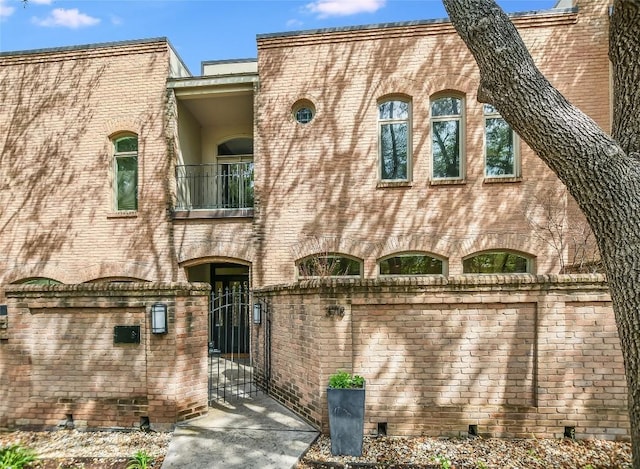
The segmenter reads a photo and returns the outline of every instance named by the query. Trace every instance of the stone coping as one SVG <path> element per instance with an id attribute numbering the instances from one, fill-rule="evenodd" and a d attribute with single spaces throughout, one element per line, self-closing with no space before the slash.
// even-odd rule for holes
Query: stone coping
<path id="1" fill-rule="evenodd" d="M 293 283 L 262 287 L 254 290 L 254 294 L 265 295 L 280 292 L 296 292 L 305 293 L 313 290 L 324 291 L 331 290 L 340 291 L 372 289 L 418 289 L 422 288 L 453 291 L 487 289 L 508 289 L 537 290 L 574 289 L 587 288 L 591 290 L 600 290 L 604 292 L 609 290 L 604 274 L 551 274 L 543 275 L 521 274 L 466 274 L 448 277 L 440 275 L 428 276 L 382 277 L 374 279 L 336 278 L 318 278 L 303 280 Z"/>

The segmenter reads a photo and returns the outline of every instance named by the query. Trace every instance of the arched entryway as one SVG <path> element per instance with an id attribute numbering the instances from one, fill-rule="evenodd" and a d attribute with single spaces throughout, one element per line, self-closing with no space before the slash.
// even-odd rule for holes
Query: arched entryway
<path id="1" fill-rule="evenodd" d="M 209 327 L 209 341 L 214 349 L 224 355 L 249 353 L 249 323 L 248 318 L 249 266 L 235 263 L 221 262 L 210 262 L 186 268 L 189 282 L 202 282 L 209 283 L 212 288 L 212 294 L 210 308 L 211 315 Z"/>
<path id="2" fill-rule="evenodd" d="M 255 393 L 256 389 L 254 384 L 251 351 L 250 292 L 249 288 L 250 266 L 238 263 L 212 261 L 186 267 L 187 278 L 191 282 L 202 282 L 211 284 L 212 290 L 209 304 L 208 337 L 209 377 L 209 389 L 210 403 Z"/>

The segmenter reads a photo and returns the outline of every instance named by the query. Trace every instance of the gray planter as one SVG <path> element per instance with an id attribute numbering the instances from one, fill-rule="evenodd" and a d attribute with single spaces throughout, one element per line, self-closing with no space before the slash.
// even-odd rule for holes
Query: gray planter
<path id="1" fill-rule="evenodd" d="M 361 456 L 362 452 L 364 421 L 365 393 L 365 388 L 347 389 L 341 389 L 327 388 L 327 394 L 331 443 L 331 451 L 333 455 L 338 455 Z"/>

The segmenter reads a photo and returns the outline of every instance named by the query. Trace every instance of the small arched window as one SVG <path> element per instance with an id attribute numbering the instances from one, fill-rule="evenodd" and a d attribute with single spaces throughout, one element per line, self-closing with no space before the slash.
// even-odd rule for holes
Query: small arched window
<path id="1" fill-rule="evenodd" d="M 127 135 L 116 138 L 113 142 L 114 148 L 114 189 L 115 207 L 116 211 L 134 211 L 138 209 L 138 138 L 134 135 Z"/>
<path id="2" fill-rule="evenodd" d="M 14 284 L 31 285 L 57 285 L 63 283 L 54 279 L 43 277 L 33 277 L 29 278 L 23 279 L 13 282 Z"/>
<path id="3" fill-rule="evenodd" d="M 444 274 L 444 260 L 420 253 L 406 253 L 388 257 L 379 261 L 379 269 L 380 275 L 440 275 Z"/>
<path id="4" fill-rule="evenodd" d="M 473 255 L 463 260 L 463 273 L 468 274 L 498 274 L 529 273 L 532 271 L 532 259 L 512 252 L 504 251 L 490 251 Z"/>
<path id="5" fill-rule="evenodd" d="M 378 106 L 380 179 L 384 181 L 406 181 L 410 180 L 411 164 L 411 106 L 409 101 L 396 98 L 380 102 Z"/>
<path id="6" fill-rule="evenodd" d="M 463 169 L 463 135 L 464 99 L 453 96 L 445 96 L 433 100 L 431 104 L 432 161 L 432 178 L 436 180 L 441 179 L 460 179 L 464 178 Z"/>
<path id="7" fill-rule="evenodd" d="M 298 275 L 300 278 L 321 277 L 360 277 L 362 270 L 362 261 L 349 257 L 340 254 L 328 253 L 329 254 L 313 255 L 301 260 L 297 263 Z"/>

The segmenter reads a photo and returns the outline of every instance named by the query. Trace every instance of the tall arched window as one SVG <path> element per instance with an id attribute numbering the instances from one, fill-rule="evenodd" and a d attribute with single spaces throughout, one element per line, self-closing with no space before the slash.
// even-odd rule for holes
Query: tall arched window
<path id="1" fill-rule="evenodd" d="M 113 141 L 114 149 L 114 191 L 115 207 L 116 211 L 134 211 L 138 209 L 138 139 L 136 135 L 128 135 L 118 137 Z"/>
<path id="2" fill-rule="evenodd" d="M 445 96 L 433 100 L 431 104 L 432 161 L 432 179 L 460 179 L 464 178 L 463 167 L 463 131 L 464 99 L 453 96 Z"/>
<path id="3" fill-rule="evenodd" d="M 217 208 L 246 208 L 253 207 L 254 199 L 254 177 L 253 154 L 253 139 L 249 137 L 240 137 L 224 141 L 217 146 L 217 169 L 216 173 L 217 191 Z"/>
<path id="4" fill-rule="evenodd" d="M 379 139 L 380 179 L 384 181 L 406 181 L 410 180 L 411 148 L 411 136 L 410 127 L 411 107 L 409 101 L 395 98 L 378 103 Z"/>
<path id="5" fill-rule="evenodd" d="M 485 124 L 485 176 L 490 177 L 514 177 L 519 176 L 519 162 L 517 158 L 516 136 L 510 126 L 501 116 L 495 107 L 488 104 L 484 104 L 483 108 Z"/>

